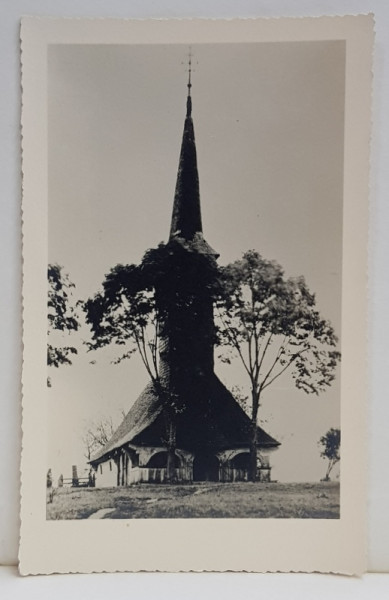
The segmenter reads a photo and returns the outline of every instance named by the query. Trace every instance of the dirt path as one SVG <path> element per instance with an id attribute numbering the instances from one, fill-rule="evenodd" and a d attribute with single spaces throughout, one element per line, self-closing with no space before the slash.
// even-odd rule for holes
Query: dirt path
<path id="1" fill-rule="evenodd" d="M 87 518 L 90 519 L 101 519 L 105 517 L 108 514 L 114 511 L 116 509 L 114 508 L 107 508 L 103 509 L 100 509 L 94 513 L 93 513 Z"/>

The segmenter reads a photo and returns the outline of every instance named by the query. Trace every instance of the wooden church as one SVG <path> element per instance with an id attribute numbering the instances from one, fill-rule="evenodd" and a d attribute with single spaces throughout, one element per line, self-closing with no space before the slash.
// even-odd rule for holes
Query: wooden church
<path id="1" fill-rule="evenodd" d="M 176 424 L 175 472 L 177 481 L 244 481 L 248 479 L 249 456 L 250 420 L 233 396 L 215 375 L 213 353 L 214 341 L 213 301 L 202 289 L 201 261 L 196 263 L 197 273 L 188 271 L 186 276 L 197 283 L 189 302 L 178 302 L 173 314 L 167 316 L 172 320 L 180 322 L 179 326 L 169 328 L 169 332 L 160 342 L 160 376 L 172 380 L 183 410 L 177 414 Z M 162 482 L 166 480 L 167 449 L 164 440 L 166 436 L 166 425 L 163 405 L 150 381 L 110 440 L 90 462 L 95 472 L 96 486 L 124 486 L 141 482 Z M 174 201 L 169 241 L 167 247 L 172 255 L 179 260 L 203 255 L 216 262 L 218 255 L 203 238 L 197 163 L 192 111 L 190 68 L 189 64 L 187 106 Z M 270 480 L 269 454 L 280 444 L 258 426 L 258 480 Z M 178 299 L 184 292 L 183 281 L 172 282 Z"/>

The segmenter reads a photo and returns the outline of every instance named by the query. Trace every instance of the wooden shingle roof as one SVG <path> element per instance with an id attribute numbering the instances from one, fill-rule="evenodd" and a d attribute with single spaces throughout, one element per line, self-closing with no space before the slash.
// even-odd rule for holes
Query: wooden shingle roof
<path id="1" fill-rule="evenodd" d="M 177 447 L 195 452 L 199 450 L 211 449 L 215 451 L 249 445 L 251 424 L 249 418 L 239 405 L 232 395 L 213 373 L 200 390 L 193 390 L 193 397 L 187 399 L 186 408 L 181 414 L 177 415 Z M 165 435 L 163 409 L 151 382 L 145 388 L 107 444 L 91 459 L 90 463 L 97 463 L 109 455 L 115 450 L 129 443 L 136 446 L 162 446 Z M 259 448 L 275 447 L 280 444 L 259 426 L 257 431 Z"/>

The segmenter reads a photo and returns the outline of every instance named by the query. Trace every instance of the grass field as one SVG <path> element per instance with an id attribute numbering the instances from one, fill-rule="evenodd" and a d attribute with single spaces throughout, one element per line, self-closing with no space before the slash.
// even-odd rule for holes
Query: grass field
<path id="1" fill-rule="evenodd" d="M 141 518 L 304 518 L 327 519 L 339 518 L 339 482 L 314 483 L 206 483 L 179 485 L 143 484 L 124 488 L 61 488 L 55 491 L 53 501 L 47 504 L 47 519 L 86 519 L 101 509 L 114 509 L 102 518 L 120 519 Z"/>

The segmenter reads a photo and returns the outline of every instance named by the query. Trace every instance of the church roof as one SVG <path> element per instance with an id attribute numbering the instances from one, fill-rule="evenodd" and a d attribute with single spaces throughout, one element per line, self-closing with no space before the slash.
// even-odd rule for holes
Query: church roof
<path id="1" fill-rule="evenodd" d="M 170 231 L 170 240 L 176 240 L 187 249 L 205 254 L 218 255 L 203 238 L 200 199 L 199 180 L 194 129 L 192 115 L 192 99 L 190 94 L 191 84 L 189 79 L 188 87 L 187 108 L 179 161 Z"/>
<path id="2" fill-rule="evenodd" d="M 194 398 L 189 398 L 185 410 L 177 416 L 177 448 L 195 451 L 201 449 L 211 448 L 216 452 L 224 449 L 249 446 L 251 421 L 232 395 L 213 373 L 207 381 L 206 390 L 202 388 L 200 400 L 197 390 L 192 391 Z M 131 444 L 135 446 L 159 446 L 164 445 L 163 440 L 166 435 L 165 431 L 162 405 L 155 392 L 152 383 L 149 383 L 140 395 L 108 443 L 91 459 L 91 463 L 99 462 L 115 450 L 127 444 Z M 276 447 L 280 444 L 260 427 L 257 428 L 258 448 Z"/>
<path id="3" fill-rule="evenodd" d="M 171 225 L 170 237 L 178 236 L 191 241 L 196 233 L 202 232 L 202 225 L 200 203 L 199 180 L 193 121 L 191 115 L 191 96 L 187 97 L 187 112 L 184 127 L 175 192 Z"/>
<path id="4" fill-rule="evenodd" d="M 157 417 L 162 411 L 162 406 L 158 401 L 158 399 L 154 391 L 151 381 L 140 395 L 120 425 L 106 445 L 97 453 L 92 458 L 90 462 L 94 462 L 114 450 L 133 440 L 133 438 L 146 429 Z"/>
<path id="5" fill-rule="evenodd" d="M 180 235 L 176 235 L 169 240 L 177 243 L 189 252 L 199 253 L 201 254 L 212 255 L 216 258 L 219 256 L 207 242 L 203 237 L 202 233 L 197 233 L 193 236 L 192 240 L 188 240 Z"/>

